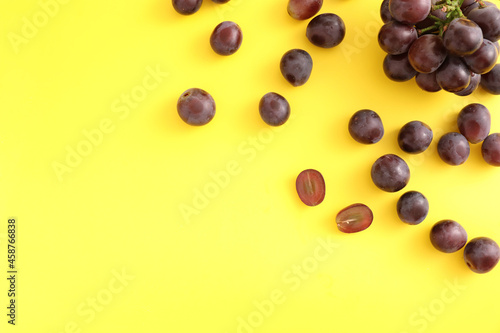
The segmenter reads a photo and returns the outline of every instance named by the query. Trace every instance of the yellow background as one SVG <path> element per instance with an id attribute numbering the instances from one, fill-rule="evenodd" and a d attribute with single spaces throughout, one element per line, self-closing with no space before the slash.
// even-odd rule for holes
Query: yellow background
<path id="1" fill-rule="evenodd" d="M 306 21 L 294 21 L 286 12 L 287 1 L 233 0 L 222 6 L 206 0 L 197 14 L 183 17 L 174 11 L 169 0 L 117 1 L 78 0 L 2 1 L 0 5 L 0 259 L 1 276 L 7 276 L 6 237 L 8 217 L 17 218 L 17 326 L 7 325 L 7 279 L 0 283 L 1 332 L 59 333 L 80 332 L 216 332 L 220 333 L 429 332 L 499 332 L 500 267 L 485 275 L 474 274 L 463 264 L 462 252 L 441 254 L 428 241 L 430 226 L 442 219 L 455 219 L 465 227 L 470 238 L 484 235 L 500 241 L 498 202 L 500 170 L 481 161 L 480 145 L 472 145 L 470 159 L 460 167 L 447 166 L 436 154 L 436 141 L 443 133 L 456 130 L 456 115 L 465 104 L 480 101 L 492 112 L 492 132 L 500 131 L 499 98 L 482 92 L 464 98 L 443 92 L 433 94 L 422 92 L 413 82 L 397 83 L 389 81 L 382 72 L 383 53 L 377 45 L 380 1 L 325 0 L 321 13 L 332 12 L 342 17 L 348 29 L 343 43 L 332 50 L 315 47 L 305 38 Z M 371 183 L 370 168 L 375 159 L 386 153 L 397 153 L 409 163 L 411 183 L 400 193 L 383 193 Z M 214 121 L 203 127 L 190 127 L 177 116 L 176 101 L 183 91 L 194 86 L 207 90 L 218 104 Z M 348 118 L 363 107 L 377 111 L 383 120 L 386 135 L 377 145 L 365 146 L 354 142 L 347 132 Z M 303 87 L 292 87 L 280 76 L 279 59 L 291 48 L 303 48 L 311 54 L 315 65 L 310 79 Z M 435 140 L 427 152 L 413 157 L 400 151 L 396 139 L 400 127 L 411 120 L 422 120 L 433 128 Z M 237 22 L 243 30 L 243 44 L 237 53 L 228 57 L 217 56 L 208 45 L 212 28 L 225 19 Z M 371 207 L 375 216 L 371 228 L 357 234 L 341 234 L 333 223 L 338 210 L 358 201 Z M 295 177 L 307 167 L 322 171 L 327 189 L 324 202 L 315 208 L 302 205 L 295 191 Z M 394 205 L 406 190 L 419 190 L 430 200 L 430 214 L 422 224 L 412 227 L 399 221 Z M 280 93 L 291 103 L 292 117 L 280 128 L 270 128 L 259 118 L 257 101 L 270 90 Z M 79 149 L 86 156 L 74 157 L 70 151 Z"/>

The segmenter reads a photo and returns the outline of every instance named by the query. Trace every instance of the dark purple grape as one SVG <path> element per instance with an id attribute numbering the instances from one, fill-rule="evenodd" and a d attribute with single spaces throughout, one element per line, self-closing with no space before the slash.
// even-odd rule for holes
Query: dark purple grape
<path id="1" fill-rule="evenodd" d="M 261 117 L 266 124 L 273 126 L 279 126 L 285 123 L 288 119 L 290 115 L 290 106 L 287 100 L 282 96 L 278 94 L 273 92 L 269 92 L 262 97 L 259 103 L 259 112 Z"/>
<path id="2" fill-rule="evenodd" d="M 494 41 L 496 42 L 493 42 L 494 46 L 496 47 L 497 51 L 499 54 L 500 56 L 500 43 L 498 41 Z"/>
<path id="3" fill-rule="evenodd" d="M 223 4 L 228 2 L 231 0 L 212 0 L 213 2 L 219 4 Z"/>
<path id="4" fill-rule="evenodd" d="M 500 9 L 495 6 L 487 6 L 485 7 L 479 7 L 472 10 L 467 14 L 468 19 L 473 21 L 481 28 L 484 38 L 485 38 L 494 42 L 500 39 Z"/>
<path id="5" fill-rule="evenodd" d="M 408 58 L 412 66 L 417 72 L 424 73 L 430 73 L 436 71 L 445 60 L 447 56 L 447 51 L 443 43 L 442 38 L 438 35 L 429 35 L 421 35 L 411 46 L 408 52 Z"/>
<path id="6" fill-rule="evenodd" d="M 380 9 L 380 16 L 383 22 L 386 23 L 392 20 L 393 20 L 392 16 L 389 9 L 389 0 L 383 0 Z"/>
<path id="7" fill-rule="evenodd" d="M 460 133 L 471 143 L 475 144 L 481 142 L 489 135 L 491 124 L 491 116 L 489 111 L 484 105 L 477 103 L 473 103 L 464 107 L 459 113 L 457 119 L 457 123 Z"/>
<path id="8" fill-rule="evenodd" d="M 371 169 L 371 177 L 375 185 L 382 190 L 389 192 L 396 192 L 402 189 L 408 184 L 410 177 L 410 171 L 408 166 L 404 160 L 398 156 L 393 154 L 386 154 L 376 160 Z"/>
<path id="9" fill-rule="evenodd" d="M 383 124 L 379 115 L 375 112 L 371 110 L 364 109 L 356 112 L 353 115 L 350 119 L 348 126 L 349 132 L 353 139 L 360 143 L 367 144 L 372 144 L 377 142 L 381 140 L 384 134 L 384 129 Z"/>
<path id="10" fill-rule="evenodd" d="M 399 199 L 397 203 L 397 213 L 400 219 L 404 222 L 411 225 L 415 225 L 419 224 L 427 217 L 429 210 L 429 203 L 426 197 L 421 193 L 417 191 L 410 191 L 403 194 Z"/>
<path id="11" fill-rule="evenodd" d="M 361 203 L 357 203 L 349 206 L 343 209 L 337 214 L 336 219 L 336 223 L 338 228 L 341 232 L 348 233 L 354 233 L 362 231 L 368 228 L 372 224 L 373 218 L 373 213 L 369 207 Z"/>
<path id="12" fill-rule="evenodd" d="M 500 166 L 500 132 L 491 134 L 483 141 L 481 149 L 483 159 L 489 164 L 493 166 Z"/>
<path id="13" fill-rule="evenodd" d="M 391 14 L 397 21 L 408 24 L 415 24 L 423 20 L 427 17 L 430 12 L 431 8 L 431 0 L 390 0 L 389 7 Z"/>
<path id="14" fill-rule="evenodd" d="M 296 183 L 296 190 L 301 201 L 305 204 L 309 206 L 315 206 L 319 204 L 324 200 L 325 194 L 325 183 L 324 179 L 322 175 L 319 171 L 312 169 L 308 169 L 303 171 L 297 176 Z"/>
<path id="15" fill-rule="evenodd" d="M 434 73 L 417 73 L 415 77 L 416 82 L 419 87 L 423 90 L 429 92 L 437 92 L 441 90 L 441 86 L 437 83 L 436 78 L 436 72 L 432 72 Z"/>
<path id="16" fill-rule="evenodd" d="M 182 93 L 178 100 L 177 105 L 178 114 L 184 122 L 190 125 L 199 126 L 204 125 L 211 121 L 215 114 L 216 108 L 214 100 L 208 92 L 198 88 L 191 88 Z"/>
<path id="17" fill-rule="evenodd" d="M 464 247 L 467 242 L 467 234 L 464 228 L 460 224 L 455 221 L 451 220 L 441 220 L 434 225 L 431 229 L 430 234 L 430 239 L 433 246 L 438 250 L 445 253 L 452 253 L 457 251 Z"/>
<path id="18" fill-rule="evenodd" d="M 462 96 L 467 96 L 473 93 L 478 87 L 480 83 L 481 79 L 481 75 L 473 72 L 471 72 L 471 79 L 469 85 L 464 89 L 460 91 L 454 93 L 455 95 Z"/>
<path id="19" fill-rule="evenodd" d="M 299 20 L 305 20 L 310 18 L 317 14 L 321 8 L 324 0 L 289 0 L 287 8 L 288 14 L 293 18 Z"/>
<path id="20" fill-rule="evenodd" d="M 444 63 L 440 67 L 436 72 L 436 80 L 442 89 L 451 92 L 458 92 L 468 87 L 470 83 L 471 77 L 471 72 L 461 58 L 453 56 L 448 56 Z"/>
<path id="21" fill-rule="evenodd" d="M 415 24 L 415 27 L 420 30 L 420 29 L 424 29 L 432 26 L 435 24 L 435 20 L 429 17 Z M 446 12 L 445 12 L 440 9 L 437 9 L 430 12 L 429 16 L 431 15 L 438 18 L 442 20 L 446 20 Z M 438 0 L 432 0 L 432 4 L 434 5 L 437 1 Z"/>
<path id="22" fill-rule="evenodd" d="M 472 71 L 478 74 L 484 74 L 490 71 L 494 67 L 497 62 L 498 58 L 498 52 L 494 44 L 490 40 L 484 39 L 483 40 L 481 47 L 474 53 L 463 58 L 465 62 Z"/>
<path id="23" fill-rule="evenodd" d="M 490 238 L 486 237 L 478 237 L 473 239 L 465 246 L 464 253 L 464 259 L 466 264 L 473 272 L 478 273 L 486 273 L 492 270 L 496 266 L 499 261 L 500 257 L 500 248 L 496 242 Z"/>
<path id="24" fill-rule="evenodd" d="M 174 9 L 179 13 L 183 15 L 189 15 L 193 14 L 199 10 L 202 4 L 202 0 L 172 0 L 172 4 Z"/>
<path id="25" fill-rule="evenodd" d="M 344 22 L 338 15 L 331 13 L 325 13 L 317 16 L 312 19 L 307 26 L 306 31 L 306 36 L 313 45 L 325 48 L 331 48 L 341 43 L 345 36 L 346 31 Z"/>
<path id="26" fill-rule="evenodd" d="M 447 50 L 453 54 L 460 56 L 465 56 L 474 53 L 481 46 L 483 39 L 482 29 L 473 21 L 463 17 L 459 18 L 456 18 L 451 21 L 443 35 L 443 43 Z"/>
<path id="27" fill-rule="evenodd" d="M 378 42 L 381 49 L 387 53 L 395 55 L 404 53 L 408 52 L 409 49 L 412 44 L 418 37 L 416 29 L 413 26 L 395 21 L 390 21 L 382 26 L 379 32 L 378 37 Z"/>
<path id="28" fill-rule="evenodd" d="M 426 124 L 420 121 L 411 121 L 402 127 L 398 134 L 398 144 L 401 149 L 405 152 L 413 154 L 420 153 L 424 151 L 428 148 L 431 143 L 433 139 L 433 133 L 430 127 Z"/>
<path id="29" fill-rule="evenodd" d="M 292 49 L 284 54 L 281 59 L 280 64 L 280 69 L 283 76 L 288 82 L 294 86 L 300 86 L 306 83 L 310 77 L 313 65 L 312 59 L 310 55 L 305 51 L 301 49 Z"/>
<path id="30" fill-rule="evenodd" d="M 481 74 L 481 79 L 480 86 L 486 91 L 490 93 L 495 95 L 499 95 L 500 93 L 500 64 L 496 64 L 489 72 L 482 75 Z"/>
<path id="31" fill-rule="evenodd" d="M 383 69 L 386 76 L 390 79 L 397 82 L 402 82 L 407 81 L 413 78 L 417 73 L 411 65 L 408 59 L 407 53 L 396 55 L 387 54 L 383 62 Z"/>
<path id="32" fill-rule="evenodd" d="M 464 1 L 464 4 L 469 3 L 471 4 L 466 6 L 465 7 L 462 3 L 462 13 L 466 16 L 468 16 L 470 12 L 474 9 L 478 8 L 480 5 L 478 1 L 474 0 L 472 1 Z M 493 3 L 488 1 L 485 1 L 483 0 L 482 3 L 485 6 L 483 7 L 492 6 L 496 7 L 497 6 Z"/>
<path id="33" fill-rule="evenodd" d="M 216 26 L 211 35 L 210 40 L 210 44 L 212 48 L 217 54 L 222 55 L 231 55 L 235 53 L 240 47 L 242 42 L 242 33 L 241 29 L 238 24 L 231 21 L 224 21 Z"/>
<path id="34" fill-rule="evenodd" d="M 451 132 L 446 134 L 441 137 L 438 143 L 437 150 L 440 157 L 446 163 L 454 166 L 463 164 L 468 158 L 470 153 L 470 148 L 469 144 L 467 140 L 461 133 Z"/>

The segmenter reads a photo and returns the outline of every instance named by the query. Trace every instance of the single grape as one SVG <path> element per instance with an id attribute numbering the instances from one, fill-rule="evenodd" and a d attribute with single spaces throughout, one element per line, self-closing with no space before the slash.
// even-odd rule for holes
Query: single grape
<path id="1" fill-rule="evenodd" d="M 440 66 L 436 72 L 436 80 L 442 89 L 451 92 L 458 92 L 468 87 L 470 83 L 471 77 L 471 72 L 461 58 L 453 56 L 448 56 L 444 63 Z"/>
<path id="2" fill-rule="evenodd" d="M 495 95 L 499 95 L 500 93 L 500 64 L 496 64 L 489 72 L 482 75 L 481 74 L 481 79 L 480 86 L 486 91 L 490 93 Z"/>
<path id="3" fill-rule="evenodd" d="M 421 193 L 417 191 L 410 191 L 403 194 L 399 199 L 397 203 L 397 213 L 400 219 L 405 223 L 412 225 L 416 225 L 421 223 L 427 217 L 429 210 L 429 203 L 426 197 Z"/>
<path id="4" fill-rule="evenodd" d="M 372 224 L 373 218 L 373 213 L 369 207 L 361 203 L 357 203 L 349 206 L 343 209 L 337 214 L 336 219 L 336 223 L 338 228 L 341 232 L 348 233 L 354 233 L 362 231 L 368 228 Z"/>
<path id="5" fill-rule="evenodd" d="M 424 20 L 430 12 L 431 8 L 431 0 L 390 0 L 389 5 L 390 13 L 397 21 L 408 24 L 415 24 L 419 22 Z"/>
<path id="6" fill-rule="evenodd" d="M 430 239 L 433 246 L 438 250 L 445 253 L 452 253 L 457 251 L 464 247 L 467 242 L 467 234 L 464 228 L 460 224 L 455 221 L 451 220 L 441 220 L 435 224 L 431 229 L 430 234 Z"/>
<path id="7" fill-rule="evenodd" d="M 202 0 L 172 0 L 172 4 L 174 9 L 179 13 L 183 15 L 189 15 L 193 14 L 199 10 L 202 4 Z"/>
<path id="8" fill-rule="evenodd" d="M 484 105 L 477 103 L 473 103 L 464 107 L 459 113 L 457 119 L 457 123 L 460 133 L 465 136 L 467 140 L 471 143 L 475 144 L 481 142 L 489 135 L 491 124 L 491 116 L 489 111 Z"/>
<path id="9" fill-rule="evenodd" d="M 484 74 L 490 71 L 496 65 L 498 58 L 498 52 L 494 43 L 484 38 L 482 44 L 477 51 L 470 55 L 463 57 L 465 62 L 472 71 L 478 74 Z"/>
<path id="10" fill-rule="evenodd" d="M 331 48 L 341 43 L 345 36 L 346 31 L 344 22 L 338 15 L 331 13 L 325 13 L 317 16 L 312 19 L 307 26 L 306 31 L 306 36 L 313 45 L 325 48 Z"/>
<path id="11" fill-rule="evenodd" d="M 393 18 L 390 12 L 389 7 L 389 0 L 383 0 L 380 9 L 380 16 L 383 22 L 386 23 L 392 20 L 393 20 Z"/>
<path id="12" fill-rule="evenodd" d="M 440 36 L 428 34 L 420 36 L 411 46 L 408 52 L 408 58 L 411 65 L 417 72 L 424 73 L 431 73 L 437 70 L 439 67 L 445 60 L 447 56 L 447 51 Z"/>
<path id="13" fill-rule="evenodd" d="M 494 6 L 489 6 L 483 7 L 479 6 L 479 7 L 472 10 L 467 14 L 467 18 L 473 21 L 481 28 L 484 38 L 488 39 L 494 42 L 500 39 L 500 9 L 493 5 Z"/>
<path id="14" fill-rule="evenodd" d="M 294 86 L 300 86 L 306 83 L 310 77 L 313 65 L 312 59 L 310 55 L 305 51 L 301 49 L 293 49 L 286 52 L 282 57 L 280 63 L 280 69 L 283 76 L 288 82 Z"/>
<path id="15" fill-rule="evenodd" d="M 434 73 L 417 73 L 415 77 L 416 82 L 419 87 L 423 90 L 429 92 L 437 92 L 441 90 L 442 89 L 438 83 L 437 84 L 436 76 L 436 72 L 432 72 Z"/>
<path id="16" fill-rule="evenodd" d="M 325 183 L 324 179 L 322 175 L 319 171 L 312 169 L 308 169 L 303 171 L 297 176 L 296 183 L 296 190 L 301 201 L 305 204 L 309 206 L 315 206 L 319 204 L 324 200 L 325 194 Z"/>
<path id="17" fill-rule="evenodd" d="M 422 21 L 419 22 L 414 25 L 418 29 L 424 29 L 432 26 L 435 24 L 435 20 L 430 17 L 431 15 L 438 18 L 442 20 L 446 20 L 446 12 L 445 12 L 440 9 L 436 9 L 436 10 L 431 11 L 428 17 Z M 435 5 L 438 0 L 432 0 L 432 5 Z"/>
<path id="18" fill-rule="evenodd" d="M 411 65 L 408 59 L 407 53 L 396 55 L 387 54 L 383 62 L 383 68 L 384 72 L 388 78 L 394 81 L 398 82 L 402 82 L 407 81 L 413 78 L 417 73 Z"/>
<path id="19" fill-rule="evenodd" d="M 426 124 L 420 121 L 411 121 L 403 126 L 399 132 L 398 137 L 398 144 L 401 149 L 405 152 L 413 154 L 420 153 L 424 151 L 428 148 L 431 143 L 433 139 L 433 133 L 430 127 Z"/>
<path id="20" fill-rule="evenodd" d="M 377 159 L 372 166 L 371 171 L 371 178 L 375 185 L 382 190 L 389 192 L 396 192 L 402 189 L 408 184 L 410 177 L 410 171 L 408 166 L 404 160 L 398 156 L 393 154 L 386 154 Z"/>
<path id="21" fill-rule="evenodd" d="M 177 102 L 177 107 L 178 113 L 182 120 L 188 124 L 196 126 L 204 125 L 211 121 L 215 114 L 216 108 L 214 100 L 208 92 L 198 88 L 191 88 L 182 93 Z"/>
<path id="22" fill-rule="evenodd" d="M 489 164 L 493 166 L 500 166 L 500 132 L 491 134 L 483 141 L 481 149 L 483 159 Z"/>
<path id="23" fill-rule="evenodd" d="M 378 42 L 381 49 L 387 53 L 395 55 L 405 53 L 409 50 L 411 45 L 418 37 L 416 29 L 413 26 L 395 21 L 390 21 L 384 24 L 379 31 L 378 38 Z"/>
<path id="24" fill-rule="evenodd" d="M 454 93 L 455 95 L 462 96 L 467 96 L 473 93 L 478 87 L 480 83 L 481 79 L 481 75 L 473 72 L 471 72 L 471 77 L 469 85 L 464 89 Z"/>
<path id="25" fill-rule="evenodd" d="M 486 237 L 478 237 L 473 239 L 465 246 L 464 253 L 464 259 L 466 264 L 473 272 L 478 273 L 486 273 L 492 270 L 496 266 L 499 261 L 500 257 L 500 248 L 496 242 L 490 238 Z"/>
<path id="26" fill-rule="evenodd" d="M 465 56 L 474 53 L 481 46 L 483 39 L 483 34 L 481 28 L 473 21 L 463 17 L 453 19 L 446 30 L 443 35 L 443 43 L 447 50 L 452 53 L 459 56 Z"/>
<path id="27" fill-rule="evenodd" d="M 383 124 L 379 115 L 375 112 L 371 110 L 364 109 L 356 112 L 353 115 L 350 119 L 348 126 L 349 132 L 353 139 L 360 143 L 367 144 L 372 144 L 377 142 L 381 140 L 384 134 L 384 129 Z"/>
<path id="28" fill-rule="evenodd" d="M 289 0 L 287 8 L 288 14 L 293 18 L 299 20 L 305 20 L 310 18 L 317 14 L 321 8 L 324 0 Z"/>
<path id="29" fill-rule="evenodd" d="M 438 143 L 437 150 L 439 155 L 442 160 L 448 164 L 455 166 L 463 164 L 468 158 L 470 153 L 470 148 L 469 144 L 467 140 L 461 133 L 451 132 L 446 134 L 441 137 Z"/>
<path id="30" fill-rule="evenodd" d="M 216 26 L 212 33 L 210 37 L 210 44 L 212 48 L 217 54 L 222 55 L 231 55 L 235 53 L 240 47 L 242 42 L 242 33 L 241 29 L 238 24 L 231 21 L 224 21 Z"/>
<path id="31" fill-rule="evenodd" d="M 273 92 L 269 92 L 262 97 L 259 103 L 259 112 L 261 117 L 266 124 L 273 126 L 279 126 L 285 123 L 288 119 L 290 115 L 290 106 L 287 100 L 282 96 L 278 94 Z"/>

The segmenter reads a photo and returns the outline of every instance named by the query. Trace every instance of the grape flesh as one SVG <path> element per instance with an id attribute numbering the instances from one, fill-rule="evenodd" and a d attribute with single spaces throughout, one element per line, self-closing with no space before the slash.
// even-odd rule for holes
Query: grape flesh
<path id="1" fill-rule="evenodd" d="M 434 73 L 417 73 L 415 77 L 415 80 L 418 86 L 423 90 L 429 92 L 437 92 L 441 90 L 442 90 L 436 79 L 436 72 L 432 72 Z"/>
<path id="2" fill-rule="evenodd" d="M 407 53 L 396 55 L 387 54 L 383 62 L 383 69 L 386 76 L 390 79 L 397 82 L 402 82 L 407 81 L 413 78 L 417 73 L 410 63 L 408 59 Z"/>
<path id="3" fill-rule="evenodd" d="M 199 10 L 202 4 L 202 0 L 172 0 L 172 4 L 174 9 L 179 13 L 183 15 L 189 15 L 193 14 Z"/>
<path id="4" fill-rule="evenodd" d="M 489 134 L 491 125 L 491 116 L 489 111 L 484 105 L 477 103 L 473 103 L 464 107 L 459 113 L 457 119 L 457 124 L 460 132 L 469 142 L 474 144 L 482 142 Z"/>
<path id="5" fill-rule="evenodd" d="M 371 171 L 371 176 L 372 180 L 377 187 L 387 192 L 396 192 L 402 189 L 408 184 L 410 177 L 410 171 L 408 166 L 404 160 L 398 156 L 393 154 L 386 154 L 377 159 L 372 166 Z"/>
<path id="6" fill-rule="evenodd" d="M 331 48 L 341 43 L 345 36 L 346 31 L 344 22 L 338 15 L 331 13 L 324 13 L 313 18 L 309 23 L 306 29 L 306 36 L 312 44 L 324 48 Z"/>
<path id="7" fill-rule="evenodd" d="M 289 0 L 287 8 L 288 14 L 293 18 L 299 20 L 305 20 L 310 18 L 317 14 L 321 8 L 324 0 Z"/>
<path id="8" fill-rule="evenodd" d="M 483 39 L 482 29 L 473 21 L 462 17 L 454 19 L 449 25 L 443 36 L 443 43 L 447 50 L 456 55 L 463 56 L 474 53 L 481 46 Z"/>
<path id="9" fill-rule="evenodd" d="M 322 175 L 319 171 L 312 169 L 308 169 L 303 171 L 297 176 L 296 183 L 296 190 L 301 201 L 308 206 L 315 206 L 319 204 L 324 200 L 325 194 L 325 183 L 324 179 Z"/>
<path id="10" fill-rule="evenodd" d="M 440 66 L 436 72 L 436 80 L 442 89 L 451 92 L 458 92 L 465 89 L 469 86 L 471 78 L 471 71 L 462 60 L 460 57 L 448 56 L 444 63 Z"/>
<path id="11" fill-rule="evenodd" d="M 215 114 L 216 108 L 214 100 L 208 92 L 198 88 L 191 88 L 182 93 L 177 102 L 177 109 L 179 115 L 183 121 L 190 125 L 199 126 L 209 123 L 213 118 Z"/>
<path id="12" fill-rule="evenodd" d="M 273 92 L 269 92 L 262 97 L 259 103 L 259 112 L 261 117 L 266 124 L 273 126 L 279 126 L 285 123 L 288 119 L 290 115 L 290 106 L 287 100 L 282 96 L 278 94 Z"/>
<path id="13" fill-rule="evenodd" d="M 429 34 L 420 36 L 415 42 L 413 42 L 408 52 L 408 58 L 411 65 L 417 72 L 424 73 L 430 73 L 436 71 L 445 60 L 447 56 L 447 52 L 442 39 L 439 35 L 434 35 Z"/>
<path id="14" fill-rule="evenodd" d="M 343 209 L 337 214 L 336 219 L 336 223 L 338 228 L 341 232 L 348 233 L 353 233 L 362 231 L 368 228 L 372 224 L 373 218 L 373 213 L 369 207 L 361 203 L 357 203 L 349 206 Z"/>
<path id="15" fill-rule="evenodd" d="M 468 158 L 470 153 L 470 148 L 469 143 L 465 137 L 461 133 L 451 132 L 446 134 L 441 137 L 438 143 L 437 150 L 440 157 L 447 164 L 455 166 L 463 164 Z"/>
<path id="16" fill-rule="evenodd" d="M 500 9 L 493 5 L 494 6 L 479 7 L 472 10 L 467 14 L 467 18 L 473 21 L 481 28 L 484 38 L 485 38 L 494 42 L 500 39 Z"/>
<path id="17" fill-rule="evenodd" d="M 500 132 L 491 134 L 483 141 L 481 149 L 483 159 L 489 164 L 493 166 L 500 166 Z"/>
<path id="18" fill-rule="evenodd" d="M 430 127 L 426 124 L 420 121 L 411 121 L 403 126 L 399 132 L 398 137 L 398 144 L 401 149 L 405 152 L 413 154 L 421 153 L 427 149 L 431 143 L 433 139 L 433 133 Z"/>
<path id="19" fill-rule="evenodd" d="M 464 228 L 460 224 L 455 221 L 451 220 L 441 220 L 434 225 L 431 229 L 430 234 L 430 239 L 433 246 L 438 250 L 445 253 L 451 253 L 455 252 L 459 250 L 466 245 L 467 241 L 467 234 Z"/>
<path id="20" fill-rule="evenodd" d="M 378 38 L 378 43 L 382 50 L 389 54 L 395 55 L 404 53 L 408 52 L 412 43 L 418 38 L 417 31 L 413 26 L 395 21 L 390 21 L 383 25 L 379 31 Z"/>
<path id="21" fill-rule="evenodd" d="M 417 191 L 410 191 L 403 194 L 399 199 L 397 203 L 397 213 L 402 222 L 412 225 L 416 225 L 424 221 L 428 214 L 429 210 L 429 203 L 426 197 L 421 193 Z"/>
<path id="22" fill-rule="evenodd" d="M 210 40 L 210 44 L 212 48 L 217 54 L 222 55 L 231 55 L 235 53 L 240 47 L 242 42 L 242 31 L 238 24 L 231 21 L 224 21 L 216 26 L 211 35 Z"/>
<path id="23" fill-rule="evenodd" d="M 380 9 L 380 16 L 384 24 L 385 23 L 386 23 L 392 20 L 393 20 L 393 18 L 390 12 L 389 7 L 389 0 L 383 0 Z"/>
<path id="24" fill-rule="evenodd" d="M 496 65 L 498 58 L 498 52 L 496 46 L 490 40 L 484 39 L 479 49 L 472 54 L 467 56 L 463 58 L 468 67 L 474 72 L 478 74 L 484 74 L 490 71 Z"/>
<path id="25" fill-rule="evenodd" d="M 300 86 L 306 83 L 311 75 L 313 64 L 311 56 L 305 51 L 301 49 L 292 49 L 284 54 L 281 59 L 280 64 L 280 69 L 283 76 L 288 82 L 294 86 Z"/>
<path id="26" fill-rule="evenodd" d="M 396 20 L 403 23 L 410 24 L 415 24 L 423 20 L 427 17 L 430 12 L 431 8 L 431 0 L 390 0 L 389 5 L 389 9 L 392 16 Z"/>
<path id="27" fill-rule="evenodd" d="M 489 72 L 482 75 L 481 74 L 481 79 L 480 86 L 486 91 L 490 93 L 495 95 L 499 95 L 500 93 L 500 64 L 496 64 Z"/>
<path id="28" fill-rule="evenodd" d="M 375 112 L 371 110 L 364 109 L 356 112 L 350 119 L 348 126 L 349 132 L 353 139 L 360 143 L 367 144 L 372 144 L 377 142 L 381 140 L 384 134 L 384 129 L 383 124 L 379 115 Z"/>
<path id="29" fill-rule="evenodd" d="M 499 261 L 500 257 L 500 249 L 498 245 L 495 241 L 490 238 L 486 237 L 478 237 L 473 239 L 465 246 L 464 253 L 464 260 L 466 264 L 473 272 L 482 274 L 490 271 L 496 266 Z"/>

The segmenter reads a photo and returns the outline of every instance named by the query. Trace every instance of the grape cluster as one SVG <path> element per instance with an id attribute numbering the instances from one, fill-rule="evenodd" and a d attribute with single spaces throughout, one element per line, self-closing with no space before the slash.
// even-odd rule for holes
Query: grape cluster
<path id="1" fill-rule="evenodd" d="M 417 84 L 423 91 L 434 92 L 442 90 L 461 96 L 471 95 L 480 85 L 487 91 L 494 94 L 500 94 L 500 67 L 496 65 L 500 50 L 498 42 L 500 38 L 500 11 L 495 4 L 480 0 L 383 0 L 380 9 L 380 15 L 384 23 L 378 34 L 378 41 L 381 49 L 387 53 L 383 62 L 383 70 L 387 77 L 393 81 L 402 82 L 415 78 Z"/>

